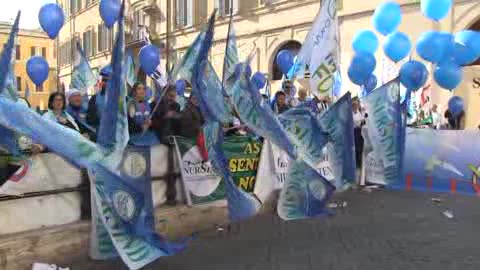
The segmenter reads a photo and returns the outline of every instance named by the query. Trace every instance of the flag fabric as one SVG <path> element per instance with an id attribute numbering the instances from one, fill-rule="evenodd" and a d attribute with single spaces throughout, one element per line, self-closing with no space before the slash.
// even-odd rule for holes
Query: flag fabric
<path id="1" fill-rule="evenodd" d="M 11 30 L 8 41 L 4 47 L 1 55 L 0 62 L 0 74 L 5 74 L 8 76 L 0 76 L 0 94 L 17 102 L 18 96 L 15 74 L 14 75 L 15 56 L 16 50 L 14 49 L 16 44 L 16 39 L 19 29 L 19 24 L 21 13 L 20 10 L 17 14 L 16 18 Z"/>
<path id="2" fill-rule="evenodd" d="M 402 172 L 402 156 L 404 144 L 404 139 L 405 133 L 401 130 L 405 128 L 402 121 L 402 111 L 400 103 L 400 84 L 397 78 L 372 92 L 362 100 L 363 103 L 369 116 L 367 123 L 369 140 L 372 144 L 373 150 L 376 156 L 380 157 L 382 161 L 384 170 L 385 181 L 387 185 L 395 183 L 400 179 Z"/>
<path id="3" fill-rule="evenodd" d="M 225 52 L 223 68 L 222 85 L 223 93 L 226 95 L 231 95 L 231 89 L 235 81 L 235 68 L 239 61 L 239 57 L 236 40 L 236 34 L 233 23 L 233 18 L 234 17 L 230 16 L 228 36 L 227 37 L 226 48 Z"/>
<path id="4" fill-rule="evenodd" d="M 305 108 L 293 108 L 281 114 L 279 117 L 280 122 L 285 128 L 291 140 L 295 145 L 297 149 L 299 157 L 312 167 L 316 169 L 323 160 L 324 153 L 323 149 L 327 143 L 327 134 L 319 124 L 314 114 Z"/>
<path id="5" fill-rule="evenodd" d="M 175 254 L 184 249 L 187 245 L 170 243 L 155 233 L 155 219 L 153 215 L 153 206 L 150 169 L 150 148 L 136 148 L 125 150 L 120 169 L 117 173 L 99 164 L 91 172 L 94 178 L 95 186 L 95 202 L 100 214 L 99 216 L 118 253 L 129 269 L 139 269 L 161 257 Z"/>
<path id="6" fill-rule="evenodd" d="M 275 115 L 267 101 L 264 100 L 258 91 L 254 89 L 245 71 L 247 65 L 243 63 L 241 72 L 232 90 L 232 102 L 241 120 L 257 135 L 265 138 L 287 152 L 290 157 L 296 159 L 297 153 L 295 147 L 281 123 Z"/>
<path id="7" fill-rule="evenodd" d="M 349 91 L 342 97 L 325 112 L 318 117 L 318 120 L 321 126 L 328 134 L 329 141 L 332 145 L 332 150 L 329 151 L 331 158 L 329 161 L 333 172 L 334 178 L 333 182 L 337 190 L 342 191 L 355 183 L 356 175 L 355 147 L 354 140 L 354 130 L 352 108 L 351 95 Z"/>
<path id="8" fill-rule="evenodd" d="M 336 0 L 329 0 L 322 2 L 322 7 L 317 15 L 312 27 L 305 40 L 300 51 L 297 56 L 294 65 L 288 74 L 288 78 L 293 79 L 297 76 L 304 67 L 307 65 L 311 74 L 310 82 L 312 93 L 316 96 L 322 97 L 325 96 L 332 96 L 335 83 L 336 74 L 339 70 L 339 54 L 338 49 L 339 45 L 338 28 L 338 24 L 336 8 Z"/>
<path id="9" fill-rule="evenodd" d="M 95 75 L 92 70 L 83 50 L 79 42 L 76 42 L 76 49 L 74 53 L 74 59 L 72 76 L 71 81 L 71 88 L 77 89 L 81 92 L 82 96 L 87 96 L 88 89 L 92 87 L 96 84 L 97 80 Z"/>
<path id="10" fill-rule="evenodd" d="M 97 140 L 98 144 L 114 152 L 122 152 L 128 144 L 129 138 L 128 125 L 126 97 L 127 97 L 125 61 L 125 38 L 123 17 L 123 13 L 122 17 L 119 21 L 115 45 L 113 49 L 111 62 L 112 72 L 112 78 L 107 82 L 106 97 L 106 102 L 99 126 Z"/>
<path id="11" fill-rule="evenodd" d="M 14 49 L 16 42 L 16 37 L 19 31 L 20 11 L 19 11 L 11 30 L 8 41 L 4 48 L 0 57 L 0 73 L 3 75 L 0 75 L 0 95 L 16 102 L 18 98 L 15 75 L 14 76 L 15 53 Z M 14 131 L 3 126 L 0 126 L 0 146 L 10 153 L 15 156 L 21 156 L 22 154 L 17 141 L 17 137 Z M 9 117 L 15 117 L 13 114 Z"/>
<path id="12" fill-rule="evenodd" d="M 205 135 L 205 141 L 209 159 L 215 172 L 222 177 L 225 184 L 228 206 L 229 220 L 235 222 L 240 221 L 252 217 L 257 214 L 261 206 L 260 202 L 250 194 L 242 190 L 236 186 L 233 180 L 225 154 L 222 149 L 223 137 L 223 130 L 220 123 L 209 120 L 204 126 L 203 131 Z"/>
<path id="13" fill-rule="evenodd" d="M 132 49 L 128 49 L 127 51 L 126 64 L 126 70 L 127 74 L 126 76 L 127 82 L 130 87 L 133 87 L 137 80 L 136 77 L 135 66 L 134 62 L 134 58 Z"/>
<path id="14" fill-rule="evenodd" d="M 278 203 L 277 210 L 280 217 L 285 220 L 295 220 L 321 216 L 330 213 L 326 208 L 326 204 L 331 197 L 335 189 L 333 186 L 314 169 L 302 160 L 293 160 L 290 165 L 284 186 L 281 191 Z"/>
<path id="15" fill-rule="evenodd" d="M 231 221 L 239 221 L 251 217 L 257 213 L 260 207 L 260 202 L 251 195 L 241 190 L 234 184 L 232 176 L 229 170 L 228 163 L 222 148 L 223 138 L 223 134 L 222 123 L 228 119 L 224 96 L 222 94 L 222 88 L 221 83 L 211 65 L 208 61 L 208 54 L 213 43 L 214 26 L 216 10 L 211 16 L 209 20 L 207 29 L 204 34 L 200 34 L 200 44 L 197 51 L 190 54 L 193 59 L 186 59 L 186 62 L 193 62 L 192 77 L 191 81 L 193 94 L 198 98 L 200 110 L 206 121 L 203 130 L 209 159 L 215 171 L 222 176 L 225 182 L 227 199 L 229 212 L 229 217 Z"/>

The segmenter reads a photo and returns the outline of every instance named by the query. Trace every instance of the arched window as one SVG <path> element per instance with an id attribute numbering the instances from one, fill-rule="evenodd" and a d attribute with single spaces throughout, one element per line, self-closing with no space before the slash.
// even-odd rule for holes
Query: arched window
<path id="1" fill-rule="evenodd" d="M 271 75 L 272 73 L 272 80 L 281 80 L 283 75 L 281 71 L 276 62 L 276 59 L 279 52 L 286 49 L 291 51 L 295 54 L 293 55 L 297 55 L 301 47 L 301 43 L 298 42 L 298 41 L 292 40 L 285 43 L 276 50 L 273 60 Z"/>

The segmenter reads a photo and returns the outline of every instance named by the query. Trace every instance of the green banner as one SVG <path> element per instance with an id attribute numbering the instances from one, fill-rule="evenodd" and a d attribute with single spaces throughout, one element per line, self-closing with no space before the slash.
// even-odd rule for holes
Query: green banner
<path id="1" fill-rule="evenodd" d="M 216 175 L 209 161 L 204 161 L 200 153 L 195 140 L 180 137 L 176 137 L 176 143 L 181 169 L 181 173 L 186 192 L 187 199 L 189 204 L 200 204 L 220 200 L 225 198 L 225 190 L 224 183 L 220 176 Z M 223 149 L 228 160 L 229 168 L 235 182 L 239 187 L 248 192 L 253 192 L 255 185 L 257 172 L 262 144 L 260 141 L 248 136 L 231 136 L 226 138 L 223 145 Z"/>

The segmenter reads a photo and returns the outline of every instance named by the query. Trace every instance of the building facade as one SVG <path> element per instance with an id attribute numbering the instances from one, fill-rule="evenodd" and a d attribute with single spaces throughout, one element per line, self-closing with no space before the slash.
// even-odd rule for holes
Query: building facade
<path id="1" fill-rule="evenodd" d="M 33 108 L 39 107 L 41 109 L 47 109 L 48 98 L 51 91 L 56 91 L 57 87 L 56 78 L 57 78 L 56 65 L 55 49 L 53 40 L 49 39 L 47 35 L 42 30 L 34 30 L 20 29 L 17 39 L 15 69 L 17 88 L 21 97 L 25 97 L 25 93 L 28 88 L 30 95 L 28 100 Z M 49 76 L 42 86 L 38 87 L 31 81 L 27 74 L 26 67 L 26 62 L 33 56 L 43 56 L 47 61 L 50 67 Z M 12 25 L 7 22 L 0 22 L 0 44 L 7 44 Z"/>
<path id="2" fill-rule="evenodd" d="M 279 51 L 286 48 L 294 50 L 299 49 L 320 7 L 321 1 L 317 0 L 130 0 L 128 10 L 129 45 L 137 51 L 142 44 L 138 42 L 141 27 L 146 27 L 154 43 L 165 48 L 162 61 L 171 67 L 182 56 L 202 28 L 209 15 L 215 8 L 219 9 L 213 48 L 210 55 L 211 61 L 218 73 L 221 74 L 228 26 L 228 18 L 230 7 L 233 11 L 237 42 L 241 59 L 245 59 L 248 55 L 253 54 L 252 68 L 267 74 L 272 81 L 279 81 L 281 77 L 275 63 L 276 56 Z M 93 68 L 108 64 L 112 33 L 104 34 L 100 17 L 98 13 L 98 0 L 58 0 L 67 11 L 68 20 L 60 35 L 60 51 L 69 51 L 61 49 L 74 37 L 81 38 L 85 47 L 91 48 L 91 61 Z M 436 24 L 422 15 L 419 0 L 396 0 L 402 5 L 403 17 L 400 31 L 407 33 L 414 44 L 422 32 L 429 30 L 437 30 L 455 32 L 467 29 L 480 29 L 480 2 L 476 0 L 456 0 L 452 11 L 447 18 Z M 337 0 L 341 53 L 341 68 L 343 79 L 342 92 L 351 91 L 355 96 L 360 89 L 348 80 L 347 71 L 353 52 L 351 48 L 351 42 L 356 31 L 362 29 L 373 29 L 371 18 L 376 7 L 382 0 L 359 1 L 355 0 Z M 480 108 L 474 105 L 480 101 L 480 87 L 478 83 L 480 66 L 465 67 L 465 80 L 454 93 L 465 98 L 467 105 L 467 126 L 476 127 L 480 122 Z M 432 104 L 438 104 L 443 112 L 452 93 L 440 88 L 431 80 L 430 96 Z M 69 63 L 61 60 L 60 75 L 63 83 L 69 80 L 71 69 Z M 384 59 L 383 53 L 380 49 L 377 54 L 377 59 Z M 419 59 L 414 51 L 411 58 Z M 306 87 L 307 83 L 300 80 L 300 84 Z M 274 83 L 272 87 L 277 88 L 279 83 Z M 377 69 L 382 67 L 379 61 Z"/>

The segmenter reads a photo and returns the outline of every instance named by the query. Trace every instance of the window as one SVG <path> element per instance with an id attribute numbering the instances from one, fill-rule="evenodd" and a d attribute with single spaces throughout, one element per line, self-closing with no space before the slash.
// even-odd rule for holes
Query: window
<path id="1" fill-rule="evenodd" d="M 82 9 L 82 4 L 83 0 L 77 0 L 77 7 L 76 8 L 77 12 L 81 11 Z"/>
<path id="2" fill-rule="evenodd" d="M 102 52 L 106 51 L 111 50 L 113 42 L 113 32 L 112 30 L 107 28 L 104 24 L 100 24 L 102 25 L 98 25 L 98 39 L 97 37 L 98 52 Z"/>
<path id="3" fill-rule="evenodd" d="M 176 23 L 177 27 L 183 27 L 192 25 L 193 13 L 193 0 L 176 0 Z"/>
<path id="4" fill-rule="evenodd" d="M 22 84 L 21 77 L 16 76 L 18 77 L 16 77 L 17 91 L 22 91 Z"/>
<path id="5" fill-rule="evenodd" d="M 215 0 L 215 9 L 216 7 L 219 11 L 219 15 L 222 16 L 228 16 L 230 15 L 230 11 L 232 8 L 232 12 L 235 14 L 238 10 L 239 0 Z"/>
<path id="6" fill-rule="evenodd" d="M 44 47 L 42 47 L 41 51 L 42 49 L 42 57 L 47 58 L 47 49 Z"/>
<path id="7" fill-rule="evenodd" d="M 83 33 L 83 48 L 85 52 L 86 56 L 93 56 L 96 54 L 96 50 L 95 33 L 93 29 L 91 29 Z"/>
<path id="8" fill-rule="evenodd" d="M 34 47 L 31 47 L 30 51 L 31 50 L 30 56 L 31 54 L 31 58 L 32 57 L 36 55 L 36 47 L 32 46 Z"/>
<path id="9" fill-rule="evenodd" d="M 16 45 L 16 60 L 21 60 L 21 49 L 20 45 Z"/>
<path id="10" fill-rule="evenodd" d="M 77 0 L 69 0 L 70 2 L 70 13 L 72 14 L 76 13 L 77 9 L 76 8 L 77 5 L 76 4 Z"/>
<path id="11" fill-rule="evenodd" d="M 36 86 L 36 92 L 43 92 L 43 84 L 39 86 Z"/>

